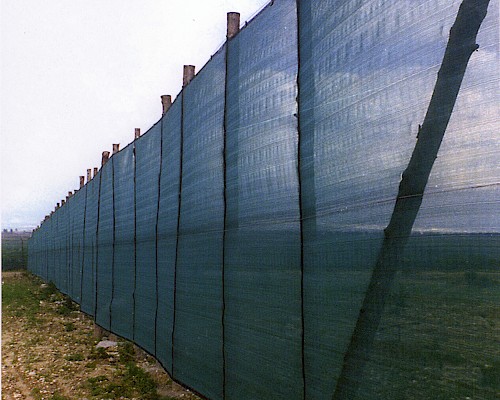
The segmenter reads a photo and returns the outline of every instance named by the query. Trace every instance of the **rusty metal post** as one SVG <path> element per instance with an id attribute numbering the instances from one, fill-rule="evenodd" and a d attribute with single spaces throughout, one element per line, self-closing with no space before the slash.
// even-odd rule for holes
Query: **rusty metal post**
<path id="1" fill-rule="evenodd" d="M 195 66 L 191 65 L 184 65 L 183 74 L 183 87 L 186 87 L 191 81 L 194 78 L 195 74 Z"/>
<path id="2" fill-rule="evenodd" d="M 83 187 L 85 183 L 85 176 L 81 176 L 79 177 L 80 183 L 80 189 L 83 188 Z"/>
<path id="3" fill-rule="evenodd" d="M 172 103 L 172 100 L 171 95 L 163 95 L 161 96 L 162 108 L 162 115 L 165 115 L 170 107 Z"/>
<path id="4" fill-rule="evenodd" d="M 140 128 L 135 128 L 134 137 L 134 139 L 138 139 L 141 135 L 141 133 Z"/>
<path id="5" fill-rule="evenodd" d="M 102 154 L 102 164 L 100 165 L 104 166 L 107 162 L 109 158 L 110 154 L 110 152 L 108 151 L 103 151 Z"/>
<path id="6" fill-rule="evenodd" d="M 65 202 L 66 202 L 65 199 L 62 199 L 61 202 L 61 207 L 64 206 Z"/>
<path id="7" fill-rule="evenodd" d="M 71 198 L 73 196 L 73 192 L 72 191 L 68 191 L 68 198 Z"/>
<path id="8" fill-rule="evenodd" d="M 93 177 L 95 177 L 97 175 L 98 171 L 98 167 L 94 167 L 93 170 Z"/>
<path id="9" fill-rule="evenodd" d="M 119 152 L 119 148 L 120 144 L 119 143 L 117 144 L 113 144 L 113 154 L 115 154 Z"/>
<path id="10" fill-rule="evenodd" d="M 240 13 L 236 12 L 228 12 L 227 15 L 227 39 L 231 39 L 238 34 L 240 25 Z"/>
<path id="11" fill-rule="evenodd" d="M 87 169 L 87 182 L 90 182 L 91 178 L 92 180 L 91 171 L 92 173 L 91 169 Z"/>

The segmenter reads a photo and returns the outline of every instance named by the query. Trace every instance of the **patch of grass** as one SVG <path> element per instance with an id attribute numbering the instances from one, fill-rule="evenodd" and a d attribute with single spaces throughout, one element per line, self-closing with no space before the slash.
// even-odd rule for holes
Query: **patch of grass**
<path id="1" fill-rule="evenodd" d="M 109 381 L 108 377 L 102 376 L 98 376 L 94 378 L 90 378 L 87 380 L 90 391 L 92 396 L 99 398 L 116 399 L 122 397 L 130 397 L 132 393 L 129 386 L 125 383 L 120 381 Z"/>
<path id="2" fill-rule="evenodd" d="M 70 297 L 66 295 L 63 295 L 63 299 L 59 302 L 59 307 L 57 311 L 58 314 L 65 316 L 70 315 L 73 311 L 77 311 L 78 309 L 78 305 L 72 301 Z"/>
<path id="3" fill-rule="evenodd" d="M 98 366 L 97 365 L 96 361 L 92 361 L 86 364 L 85 365 L 86 368 L 94 370 L 92 369 L 94 369 Z"/>
<path id="4" fill-rule="evenodd" d="M 67 322 L 69 323 L 65 323 L 64 326 L 66 332 L 70 332 L 75 330 L 76 329 L 73 323 L 71 322 Z"/>
<path id="5" fill-rule="evenodd" d="M 39 311 L 40 307 L 39 301 L 36 295 L 37 286 L 33 281 L 26 279 L 27 273 L 23 273 L 12 278 L 2 286 L 2 310 L 7 316 L 25 317 L 29 320 L 36 321 L 36 315 Z"/>
<path id="6" fill-rule="evenodd" d="M 41 287 L 38 298 L 43 301 L 54 301 L 55 297 L 59 294 L 57 288 L 53 282 L 48 282 L 50 283 L 45 283 L 41 285 Z"/>
<path id="7" fill-rule="evenodd" d="M 80 353 L 75 353 L 77 354 L 72 354 L 64 358 L 68 361 L 81 361 L 85 360 L 85 357 Z"/>
<path id="8" fill-rule="evenodd" d="M 108 380 L 109 379 L 105 376 L 101 375 L 95 377 L 89 378 L 87 380 L 90 391 L 93 396 L 98 396 L 106 393 L 102 387 L 103 382 L 107 382 Z"/>
<path id="9" fill-rule="evenodd" d="M 106 352 L 105 348 L 101 347 L 94 347 L 91 352 L 89 356 L 90 359 L 99 360 L 107 359 L 110 357 L 108 353 Z"/>
<path id="10" fill-rule="evenodd" d="M 35 399 L 36 400 L 41 400 L 42 398 L 43 397 L 39 388 L 35 388 L 31 390 L 31 394 Z"/>
<path id="11" fill-rule="evenodd" d="M 49 399 L 50 400 L 69 400 L 71 399 L 67 397 L 59 394 L 58 393 L 54 393 Z"/>
<path id="12" fill-rule="evenodd" d="M 480 368 L 482 375 L 481 383 L 483 386 L 490 387 L 496 390 L 500 390 L 500 360 L 485 365 Z"/>
<path id="13" fill-rule="evenodd" d="M 496 287 L 500 283 L 488 275 L 490 274 L 482 273 L 472 270 L 464 272 L 463 277 L 466 284 L 471 287 L 480 288 L 489 288 Z"/>
<path id="14" fill-rule="evenodd" d="M 128 363 L 126 367 L 126 372 L 124 378 L 125 382 L 132 384 L 139 393 L 142 399 L 147 400 L 155 400 L 159 399 L 157 392 L 157 384 L 147 372 L 140 368 L 134 363 Z"/>
<path id="15" fill-rule="evenodd" d="M 125 364 L 134 360 L 135 358 L 135 354 L 134 347 L 132 343 L 127 341 L 128 342 L 119 343 L 118 350 L 119 356 L 119 360 L 120 362 Z"/>
<path id="16" fill-rule="evenodd" d="M 161 400 L 157 392 L 157 384 L 149 374 L 133 362 L 126 363 L 125 370 L 120 374 L 118 374 L 111 380 L 104 376 L 99 376 L 87 379 L 87 384 L 92 396 L 99 398 L 117 399 L 123 397 L 128 397 L 139 398 L 145 400 Z"/>

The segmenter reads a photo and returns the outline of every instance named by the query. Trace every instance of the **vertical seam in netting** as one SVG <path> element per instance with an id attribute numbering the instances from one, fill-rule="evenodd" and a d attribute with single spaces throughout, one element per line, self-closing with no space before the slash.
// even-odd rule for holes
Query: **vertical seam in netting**
<path id="1" fill-rule="evenodd" d="M 222 330 L 222 349 L 223 389 L 223 399 L 226 399 L 226 364 L 225 341 L 225 313 L 226 309 L 225 296 L 225 267 L 226 245 L 227 213 L 227 117 L 228 119 L 227 111 L 228 83 L 228 65 L 229 43 L 229 39 L 226 40 L 225 57 L 225 76 L 224 99 L 223 136 L 223 150 L 222 154 L 223 158 L 223 226 L 222 249 L 222 264 L 221 268 L 222 292 L 222 314 L 221 318 Z"/>
<path id="2" fill-rule="evenodd" d="M 175 377 L 174 372 L 174 353 L 175 335 L 177 292 L 177 271 L 179 247 L 180 223 L 181 213 L 182 191 L 183 160 L 183 147 L 184 125 L 184 94 L 185 86 L 181 93 L 181 113 L 180 136 L 179 172 L 179 179 L 178 202 L 178 209 L 176 233 L 176 246 L 174 266 L 173 305 L 173 322 L 172 326 L 171 349 L 172 371 L 172 377 Z"/>
<path id="3" fill-rule="evenodd" d="M 59 235 L 56 233 L 59 232 L 59 221 L 58 214 L 56 214 L 57 218 L 56 219 L 56 227 L 55 231 L 57 236 L 57 240 L 58 241 L 54 240 L 54 252 L 53 256 L 54 264 L 54 269 L 53 273 L 54 277 L 54 283 L 58 288 L 60 287 L 59 282 L 60 259 L 59 254 L 58 247 Z"/>
<path id="4" fill-rule="evenodd" d="M 67 211 L 68 217 L 67 216 L 66 247 L 66 266 L 65 270 L 66 280 L 65 290 L 67 295 L 70 295 L 70 291 L 71 285 L 70 286 L 71 278 L 71 262 L 72 264 L 71 249 L 72 245 L 71 238 L 71 215 L 69 207 Z"/>
<path id="5" fill-rule="evenodd" d="M 161 184 L 162 171 L 163 161 L 163 116 L 160 120 L 160 161 L 158 177 L 158 188 L 156 217 L 155 236 L 155 263 L 156 285 L 156 295 L 155 316 L 154 345 L 155 357 L 157 353 L 157 340 L 158 318 L 159 297 L 158 292 L 159 287 L 158 280 L 158 250 L 159 228 L 159 214 L 160 206 Z"/>
<path id="6" fill-rule="evenodd" d="M 48 268 L 49 262 L 49 248 L 48 237 L 46 240 L 45 250 L 46 268 L 46 274 L 45 278 L 48 282 L 49 280 L 49 266 Z M 47 231 L 47 229 L 44 230 Z"/>
<path id="7" fill-rule="evenodd" d="M 98 281 L 99 247 L 98 238 L 99 240 L 100 210 L 101 196 L 102 172 L 103 166 L 101 169 L 99 176 L 98 196 L 97 207 L 96 235 L 95 243 L 96 241 L 95 250 L 96 255 L 95 260 L 95 279 L 94 286 L 95 290 L 94 297 L 94 319 L 97 323 L 97 312 L 98 290 Z"/>
<path id="8" fill-rule="evenodd" d="M 66 256 L 66 261 L 65 270 L 66 282 L 65 289 L 67 295 L 69 292 L 69 288 L 70 268 L 71 261 L 70 254 L 70 245 L 71 247 L 69 231 L 70 228 L 69 223 L 67 227 L 68 231 L 66 233 L 66 252 L 65 250 Z"/>
<path id="9" fill-rule="evenodd" d="M 301 0 L 296 0 L 297 40 L 297 96 L 296 100 L 297 106 L 297 136 L 298 140 L 297 145 L 297 167 L 298 187 L 299 209 L 300 231 L 300 254 L 301 276 L 301 364 L 302 372 L 303 394 L 303 398 L 306 399 L 306 385 L 305 362 L 305 329 L 304 306 L 304 228 L 302 186 L 302 170 L 301 155 L 302 157 L 301 146 L 302 142 L 300 121 L 301 101 L 300 74 L 301 74 L 300 39 L 300 35 L 301 31 L 300 27 L 301 19 L 300 6 Z"/>
<path id="10" fill-rule="evenodd" d="M 57 284 L 57 279 L 56 275 L 57 269 L 57 232 L 58 230 L 56 225 L 57 219 L 57 213 L 55 213 L 53 217 L 54 221 L 52 225 L 52 231 L 53 233 L 52 246 L 51 265 L 50 272 L 52 276 L 52 281 L 56 286 Z"/>
<path id="11" fill-rule="evenodd" d="M 83 250 L 82 255 L 82 263 L 80 275 L 80 304 L 83 304 L 83 275 L 85 259 L 85 242 L 86 220 L 87 199 L 88 191 L 88 183 L 85 187 L 85 199 L 84 203 L 83 224 L 83 231 L 82 246 Z"/>
<path id="12" fill-rule="evenodd" d="M 109 307 L 109 328 L 111 331 L 112 321 L 112 309 L 114 294 L 114 284 L 115 276 L 114 272 L 115 266 L 115 240 L 116 234 L 115 211 L 115 174 L 114 157 L 111 158 L 112 168 L 112 198 L 113 220 L 113 229 L 112 248 L 112 252 L 111 275 L 111 297 Z"/>
<path id="13" fill-rule="evenodd" d="M 65 262 L 63 270 L 64 276 L 64 281 L 63 279 L 64 284 L 63 293 L 67 294 L 68 290 L 69 270 L 69 265 L 70 261 L 69 254 L 69 245 L 70 247 L 69 238 L 69 231 L 68 233 L 69 225 L 68 223 L 69 221 L 68 213 L 69 209 L 68 208 L 66 209 L 65 234 L 64 242 L 65 244 L 64 248 L 65 258 Z M 66 207 L 69 207 L 68 203 Z"/>
<path id="14" fill-rule="evenodd" d="M 73 262 L 73 237 L 71 219 L 71 209 L 68 209 L 69 213 L 68 234 L 68 282 L 67 287 L 68 293 L 71 297 L 72 291 L 72 280 L 73 272 L 72 274 Z"/>
<path id="15" fill-rule="evenodd" d="M 94 272 L 96 258 L 95 257 L 96 250 L 94 249 L 98 246 L 97 245 L 96 243 L 95 245 L 93 240 L 91 243 L 91 272 L 92 270 L 91 276 L 92 288 L 93 286 L 95 290 L 95 280 L 96 280 Z M 94 296 L 94 302 L 95 300 L 95 294 Z M 94 316 L 94 322 L 95 320 L 95 314 Z M 95 309 L 95 305 L 94 303 L 94 307 Z"/>
<path id="16" fill-rule="evenodd" d="M 53 260 L 53 266 L 52 270 L 53 278 L 53 282 L 58 288 L 58 272 L 59 268 L 58 249 L 58 241 L 59 239 L 57 233 L 59 229 L 58 228 L 58 224 L 56 223 L 55 229 L 53 229 L 56 235 L 54 239 L 53 247 L 54 249 L 52 258 Z"/>
<path id="17" fill-rule="evenodd" d="M 70 279 L 69 291 L 72 298 L 74 298 L 73 283 L 74 270 L 73 272 L 74 264 L 74 233 L 70 226 L 70 232 L 71 236 L 70 243 L 70 264 L 71 266 L 70 271 L 70 275 L 69 279 Z"/>
<path id="18" fill-rule="evenodd" d="M 137 216 L 136 193 L 136 175 L 137 163 L 136 144 L 134 141 L 133 146 L 133 161 L 134 165 L 133 172 L 133 181 L 134 187 L 133 191 L 134 213 L 134 236 L 133 240 L 134 246 L 134 271 L 133 290 L 132 294 L 133 306 L 132 331 L 132 338 L 135 342 L 135 334 L 136 312 L 136 291 L 137 269 Z"/>
<path id="19" fill-rule="evenodd" d="M 66 244 L 65 249 L 65 253 L 66 263 L 64 270 L 65 280 L 64 291 L 68 294 L 69 289 L 69 285 L 70 263 L 70 254 L 69 249 L 71 244 L 69 238 L 70 240 L 69 234 L 70 226 L 69 203 L 67 204 L 66 215 L 66 233 L 65 242 Z"/>
<path id="20" fill-rule="evenodd" d="M 54 244 L 55 241 L 53 233 L 53 216 L 51 219 L 47 220 L 47 223 L 51 223 L 49 225 L 48 234 L 47 253 L 46 257 L 47 257 L 46 269 L 47 273 L 47 281 L 55 283 L 52 277 L 52 279 L 51 280 L 51 275 L 53 275 L 53 270 L 54 272 L 55 265 L 53 261 L 53 253 L 55 249 Z"/>

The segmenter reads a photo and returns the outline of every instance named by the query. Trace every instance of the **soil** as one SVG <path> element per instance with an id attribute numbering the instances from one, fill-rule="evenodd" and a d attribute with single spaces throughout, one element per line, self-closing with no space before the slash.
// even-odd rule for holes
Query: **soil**
<path id="1" fill-rule="evenodd" d="M 72 310 L 61 315 L 61 301 L 54 298 L 57 294 L 46 300 L 40 300 L 35 313 L 26 312 L 26 307 L 21 305 L 21 311 L 2 308 L 2 399 L 14 399 L 55 400 L 109 398 L 99 396 L 93 393 L 89 384 L 92 380 L 104 380 L 108 382 L 116 382 L 118 378 L 124 376 L 125 366 L 120 360 L 117 347 L 108 348 L 105 353 L 96 352 L 96 343 L 107 338 L 95 338 L 93 319 L 77 310 Z M 150 356 L 135 348 L 135 364 L 146 371 L 156 382 L 159 399 L 199 399 L 193 393 L 172 381 L 163 368 Z M 2 272 L 2 289 L 4 284 L 22 280 L 31 279 L 25 272 Z M 37 280 L 29 291 L 38 292 L 42 283 Z M 113 397 L 121 399 L 136 398 L 142 397 Z"/>

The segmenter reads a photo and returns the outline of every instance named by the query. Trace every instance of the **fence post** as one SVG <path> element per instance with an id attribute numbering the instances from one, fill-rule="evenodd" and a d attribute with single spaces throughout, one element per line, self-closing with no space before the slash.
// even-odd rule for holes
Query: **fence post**
<path id="1" fill-rule="evenodd" d="M 92 180 L 91 171 L 92 173 L 91 169 L 87 169 L 87 182 L 90 182 L 91 178 Z"/>
<path id="2" fill-rule="evenodd" d="M 240 13 L 236 12 L 228 12 L 227 15 L 227 39 L 231 39 L 238 34 L 240 25 Z"/>
<path id="3" fill-rule="evenodd" d="M 85 181 L 85 176 L 81 176 L 79 177 L 80 183 L 80 189 L 83 188 Z"/>
<path id="4" fill-rule="evenodd" d="M 183 74 L 183 87 L 186 87 L 191 81 L 194 78 L 195 74 L 195 66 L 191 65 L 184 65 Z"/>
<path id="5" fill-rule="evenodd" d="M 139 138 L 141 135 L 141 133 L 140 128 L 135 128 L 134 136 L 134 140 Z"/>
<path id="6" fill-rule="evenodd" d="M 162 115 L 165 115 L 172 104 L 171 95 L 163 95 L 161 96 L 162 108 Z"/>
<path id="7" fill-rule="evenodd" d="M 103 151 L 102 154 L 102 159 L 101 166 L 104 166 L 107 162 L 109 158 L 110 152 L 108 151 Z"/>
<path id="8" fill-rule="evenodd" d="M 95 177 L 97 175 L 98 171 L 98 167 L 94 167 L 93 170 L 93 177 Z"/>
<path id="9" fill-rule="evenodd" d="M 120 144 L 119 143 L 117 144 L 113 144 L 113 154 L 115 154 L 119 152 L 119 148 Z"/>

